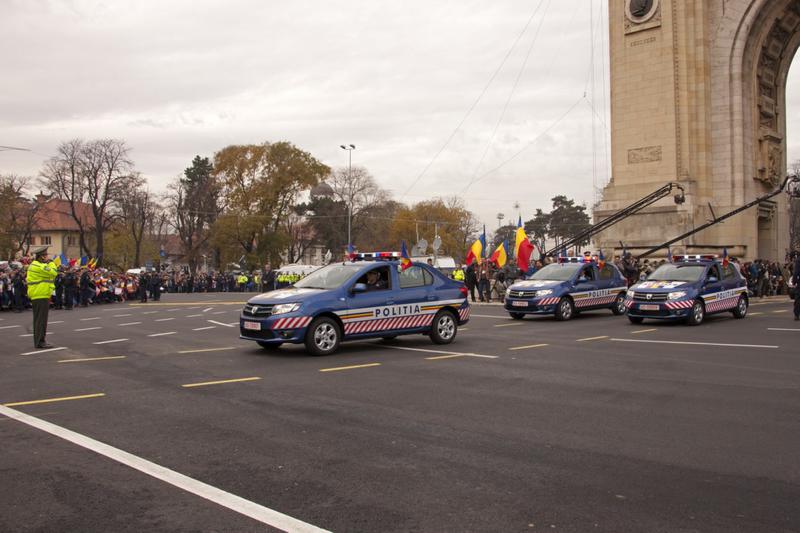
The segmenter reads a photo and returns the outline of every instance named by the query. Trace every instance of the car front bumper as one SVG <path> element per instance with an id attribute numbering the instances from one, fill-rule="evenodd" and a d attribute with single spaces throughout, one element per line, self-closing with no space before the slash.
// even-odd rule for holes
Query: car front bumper
<path id="1" fill-rule="evenodd" d="M 300 343 L 304 340 L 307 328 L 311 321 L 311 317 L 303 316 L 297 313 L 289 313 L 276 315 L 265 318 L 260 318 L 240 315 L 240 338 L 248 340 L 270 344 L 291 343 Z M 254 324 L 258 324 L 258 329 L 255 328 Z"/>
<path id="2" fill-rule="evenodd" d="M 672 320 L 687 318 L 690 315 L 693 302 L 688 300 L 680 300 L 654 303 L 638 301 L 627 299 L 626 302 L 627 314 L 632 317 L 641 318 Z"/>

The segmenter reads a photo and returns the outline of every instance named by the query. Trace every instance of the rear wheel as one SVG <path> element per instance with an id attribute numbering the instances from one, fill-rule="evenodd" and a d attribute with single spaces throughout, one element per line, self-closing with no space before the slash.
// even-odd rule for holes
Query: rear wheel
<path id="1" fill-rule="evenodd" d="M 644 319 L 641 317 L 628 316 L 629 321 L 633 324 L 640 324 L 642 323 Z"/>
<path id="2" fill-rule="evenodd" d="M 382 339 L 387 342 L 390 342 L 396 339 L 397 337 L 397 335 L 385 335 L 387 336 L 383 336 Z"/>
<path id="3" fill-rule="evenodd" d="M 266 350 L 272 350 L 277 349 L 283 344 L 281 343 L 270 343 L 258 341 L 257 340 L 257 344 L 261 347 Z"/>
<path id="4" fill-rule="evenodd" d="M 556 320 L 563 321 L 569 320 L 573 317 L 574 313 L 574 305 L 570 299 L 566 297 L 562 297 L 555 309 L 555 316 Z"/>
<path id="5" fill-rule="evenodd" d="M 694 302 L 688 317 L 687 319 L 687 323 L 692 326 L 700 325 L 703 321 L 705 316 L 705 311 L 702 301 L 701 303 L 699 300 Z"/>
<path id="6" fill-rule="evenodd" d="M 736 307 L 733 311 L 733 316 L 738 319 L 742 319 L 746 316 L 748 309 L 748 302 L 745 296 L 741 295 L 737 303 Z"/>
<path id="7" fill-rule="evenodd" d="M 435 316 L 431 327 L 430 338 L 436 344 L 449 344 L 454 340 L 457 334 L 457 323 L 453 313 L 445 310 L 440 310 Z"/>
<path id="8" fill-rule="evenodd" d="M 510 312 L 509 314 L 511 318 L 515 320 L 519 320 L 523 319 L 525 315 L 524 313 L 514 312 Z"/>
<path id="9" fill-rule="evenodd" d="M 625 293 L 620 293 L 615 300 L 612 308 L 612 313 L 617 316 L 625 314 L 626 310 L 625 303 Z"/>
<path id="10" fill-rule="evenodd" d="M 328 355 L 336 351 L 341 339 L 341 332 L 338 324 L 332 319 L 328 317 L 321 317 L 314 320 L 308 328 L 306 334 L 304 343 L 307 351 L 313 355 Z"/>

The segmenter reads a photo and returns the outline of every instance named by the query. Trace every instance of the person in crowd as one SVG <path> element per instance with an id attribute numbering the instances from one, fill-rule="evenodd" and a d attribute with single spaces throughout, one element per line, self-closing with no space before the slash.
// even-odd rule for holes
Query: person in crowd
<path id="1" fill-rule="evenodd" d="M 474 260 L 467 268 L 465 272 L 465 283 L 471 297 L 471 300 L 474 304 L 476 301 L 475 294 L 475 290 L 478 284 L 478 281 L 476 269 L 476 263 Z"/>

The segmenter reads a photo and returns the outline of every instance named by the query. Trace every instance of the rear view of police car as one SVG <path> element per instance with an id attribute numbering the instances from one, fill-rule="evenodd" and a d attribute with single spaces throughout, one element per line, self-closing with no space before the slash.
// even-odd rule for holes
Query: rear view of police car
<path id="1" fill-rule="evenodd" d="M 407 334 L 427 334 L 436 344 L 448 344 L 456 338 L 458 326 L 468 322 L 470 310 L 464 284 L 449 279 L 433 268 L 421 263 L 414 263 L 408 268 L 402 270 L 397 252 L 380 252 L 367 254 L 357 254 L 354 261 L 328 265 L 313 272 L 290 288 L 265 293 L 250 299 L 244 307 L 240 319 L 240 338 L 254 341 L 266 349 L 275 348 L 284 343 L 304 344 L 308 352 L 317 355 L 332 354 L 343 340 L 374 338 L 390 339 Z"/>
<path id="2" fill-rule="evenodd" d="M 625 304 L 628 309 L 628 318 L 632 323 L 639 324 L 646 318 L 673 320 L 683 320 L 692 325 L 700 325 L 707 315 L 723 312 L 732 312 L 734 317 L 742 318 L 746 317 L 749 302 L 747 293 L 746 282 L 734 265 L 725 261 L 721 263 L 712 255 L 693 255 L 691 256 L 674 256 L 672 262 L 661 265 L 644 281 L 634 285 L 629 290 Z"/>
<path id="3" fill-rule="evenodd" d="M 563 257 L 556 263 L 549 264 L 533 274 L 529 279 L 515 283 L 508 290 L 505 302 L 505 308 L 513 319 L 521 319 L 527 314 L 554 314 L 557 320 L 569 320 L 579 311 L 599 309 L 609 309 L 616 315 L 624 314 L 626 283 L 621 274 L 614 265 L 587 260 L 582 257 Z"/>

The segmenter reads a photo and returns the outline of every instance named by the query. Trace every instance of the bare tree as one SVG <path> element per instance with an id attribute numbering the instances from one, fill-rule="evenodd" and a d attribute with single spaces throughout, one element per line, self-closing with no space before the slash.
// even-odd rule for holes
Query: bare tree
<path id="1" fill-rule="evenodd" d="M 31 182 L 30 178 L 13 175 L 0 175 L 0 254 L 7 259 L 12 259 L 19 252 L 25 254 L 29 252 L 32 231 L 38 219 L 40 204 L 26 197 L 26 192 Z"/>
<path id="2" fill-rule="evenodd" d="M 118 219 L 121 214 L 119 207 L 121 201 L 135 183 L 134 166 L 129 157 L 129 149 L 123 140 L 105 139 L 90 141 L 76 139 L 59 145 L 56 155 L 47 162 L 42 173 L 43 184 L 51 192 L 68 201 L 72 216 L 79 228 L 81 249 L 88 250 L 85 237 L 88 228 L 82 212 L 81 204 L 88 204 L 92 219 L 92 228 L 95 239 L 95 255 L 101 265 L 104 249 L 104 234 Z"/>
<path id="3" fill-rule="evenodd" d="M 144 180 L 139 179 L 136 187 L 121 200 L 120 204 L 122 216 L 122 220 L 134 243 L 134 266 L 141 266 L 141 260 L 142 244 L 148 232 L 152 227 L 158 211 L 158 206 L 149 190 L 145 186 Z"/>

